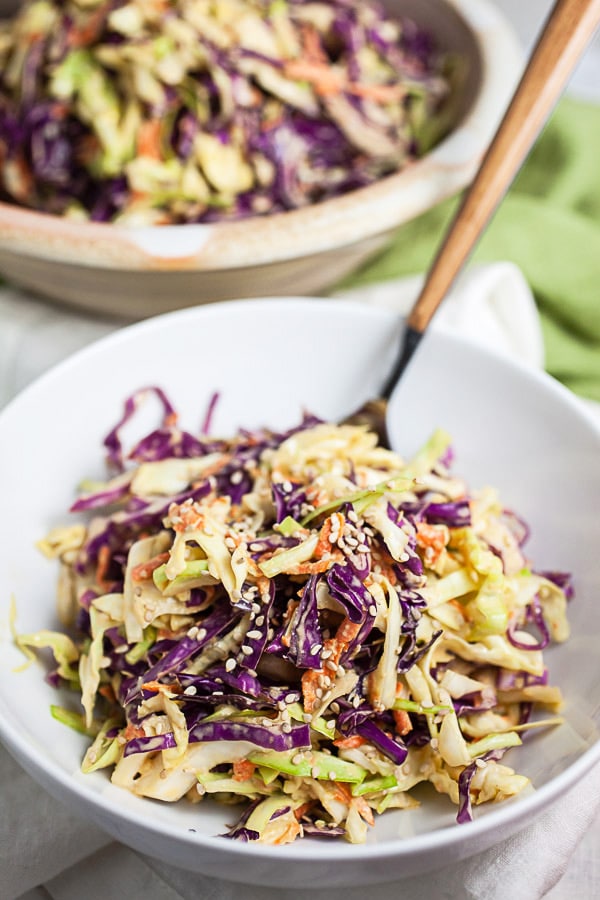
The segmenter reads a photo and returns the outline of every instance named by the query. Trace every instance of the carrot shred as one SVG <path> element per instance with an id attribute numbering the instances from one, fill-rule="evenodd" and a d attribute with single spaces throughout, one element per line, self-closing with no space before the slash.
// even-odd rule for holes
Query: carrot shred
<path id="1" fill-rule="evenodd" d="M 242 759 L 233 762 L 233 780 L 237 782 L 244 782 L 250 780 L 253 776 L 256 768 L 255 764 L 247 759 Z"/>

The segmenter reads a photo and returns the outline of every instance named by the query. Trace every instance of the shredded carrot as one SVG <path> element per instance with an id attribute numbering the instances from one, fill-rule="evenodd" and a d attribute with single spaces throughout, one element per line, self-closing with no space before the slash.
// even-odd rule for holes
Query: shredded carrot
<path id="1" fill-rule="evenodd" d="M 137 582 L 147 580 L 155 570 L 169 559 L 169 552 L 164 552 L 157 555 L 146 562 L 133 567 L 131 574 L 132 580 Z"/>
<path id="2" fill-rule="evenodd" d="M 304 803 L 298 807 L 294 811 L 294 815 L 299 822 L 305 814 L 306 815 L 315 805 L 315 801 L 311 800 Z"/>
<path id="3" fill-rule="evenodd" d="M 333 741 L 333 745 L 341 749 L 354 749 L 359 747 L 368 742 L 360 735 L 356 734 L 345 738 L 341 738 Z"/>
<path id="4" fill-rule="evenodd" d="M 425 561 L 429 565 L 434 565 L 440 557 L 449 541 L 450 533 L 446 525 L 431 525 L 424 522 L 419 522 L 416 527 L 416 536 L 417 546 L 424 550 Z"/>
<path id="5" fill-rule="evenodd" d="M 129 722 L 124 732 L 124 736 L 127 741 L 129 741 L 135 738 L 142 737 L 146 735 L 143 729 Z"/>
<path id="6" fill-rule="evenodd" d="M 349 83 L 346 88 L 348 92 L 365 99 L 369 99 L 381 103 L 399 101 L 403 98 L 406 92 L 404 88 L 399 84 L 377 84 Z"/>
<path id="7" fill-rule="evenodd" d="M 353 797 L 350 804 L 356 809 L 359 814 L 368 824 L 372 826 L 375 824 L 373 812 L 371 808 L 364 797 Z"/>
<path id="8" fill-rule="evenodd" d="M 242 759 L 233 762 L 233 780 L 237 782 L 244 782 L 250 780 L 253 776 L 256 768 L 255 764 L 247 759 Z"/>
<path id="9" fill-rule="evenodd" d="M 107 545 L 103 545 L 99 550 L 95 576 L 97 585 L 104 589 L 108 589 L 110 585 L 107 577 L 111 559 L 111 548 Z"/>
<path id="10" fill-rule="evenodd" d="M 341 513 L 337 512 L 331 514 L 325 521 L 320 530 L 318 543 L 315 549 L 314 554 L 317 559 L 321 559 L 325 553 L 332 553 L 333 547 L 329 539 L 333 529 L 335 521 L 338 526 L 336 530 L 341 534 L 345 524 L 345 518 Z"/>
<path id="11" fill-rule="evenodd" d="M 161 691 L 165 687 L 156 681 L 149 681 L 151 682 L 146 682 L 142 684 L 142 690 L 150 692 L 157 693 Z"/>
<path id="12" fill-rule="evenodd" d="M 151 119 L 140 124 L 137 134 L 137 140 L 136 144 L 138 156 L 142 156 L 150 159 L 161 160 L 160 143 L 161 121 L 158 119 Z"/>
<path id="13" fill-rule="evenodd" d="M 341 93 L 345 84 L 337 73 L 333 71 L 325 64 L 299 60 L 292 60 L 285 65 L 285 72 L 288 77 L 295 80 L 307 81 L 311 83 L 316 93 L 322 96 Z"/>
<path id="14" fill-rule="evenodd" d="M 405 710 L 393 710 L 392 712 L 396 728 L 397 734 L 401 736 L 408 734 L 412 729 L 412 723 L 408 714 Z"/>
<path id="15" fill-rule="evenodd" d="M 337 631 L 335 637 L 324 642 L 324 649 L 331 652 L 326 662 L 336 666 L 348 645 L 358 634 L 362 625 L 358 623 L 352 623 L 348 618 L 344 618 Z M 316 693 L 320 685 L 320 680 L 325 673 L 324 669 L 316 670 L 306 670 L 302 676 L 301 683 L 304 702 L 304 708 L 307 713 L 311 713 L 318 705 L 320 700 Z"/>
<path id="16" fill-rule="evenodd" d="M 116 697 L 113 689 L 110 684 L 103 684 L 98 688 L 98 692 L 108 700 L 111 702 L 116 702 Z"/>
<path id="17" fill-rule="evenodd" d="M 70 48 L 75 49 L 85 47 L 95 42 L 102 32 L 106 19 L 111 9 L 112 3 L 106 3 L 88 16 L 86 22 L 81 25 L 73 25 L 69 30 L 67 34 L 67 43 Z"/>

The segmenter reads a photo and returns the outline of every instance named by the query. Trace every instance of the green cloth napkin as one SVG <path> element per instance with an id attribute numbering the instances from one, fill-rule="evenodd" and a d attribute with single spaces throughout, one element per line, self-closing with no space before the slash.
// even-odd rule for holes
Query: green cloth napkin
<path id="1" fill-rule="evenodd" d="M 600 107 L 568 98 L 562 100 L 488 228 L 474 255 L 474 262 L 510 260 L 520 267 L 532 289 L 540 312 L 546 355 L 546 368 L 551 374 L 581 395 L 600 401 Z M 364 285 L 426 270 L 458 202 L 454 199 L 443 203 L 400 229 L 385 250 L 345 281 L 344 287 Z"/>

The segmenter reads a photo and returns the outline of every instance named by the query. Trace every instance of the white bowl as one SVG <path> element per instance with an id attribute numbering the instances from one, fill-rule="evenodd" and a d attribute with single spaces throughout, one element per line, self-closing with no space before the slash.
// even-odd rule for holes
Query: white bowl
<path id="1" fill-rule="evenodd" d="M 336 420 L 376 393 L 392 360 L 401 325 L 392 313 L 338 301 L 284 298 L 226 303 L 177 312 L 124 329 L 71 357 L 26 390 L 0 416 L 0 493 L 4 509 L 0 561 L 4 581 L 0 657 L 0 737 L 19 762 L 53 795 L 131 847 L 185 868 L 245 882 L 304 888 L 382 882 L 415 874 L 479 852 L 522 828 L 548 804 L 554 802 L 600 758 L 600 605 L 596 600 L 600 575 L 600 502 L 600 431 L 575 397 L 548 377 L 484 351 L 465 341 L 432 331 L 424 341 L 391 404 L 391 424 L 397 450 L 408 455 L 438 425 L 453 433 L 457 471 L 473 486 L 497 485 L 506 504 L 523 514 L 532 527 L 531 555 L 539 567 L 573 571 L 577 596 L 570 607 L 573 638 L 546 651 L 552 681 L 560 685 L 566 697 L 564 725 L 529 738 L 522 747 L 509 751 L 508 764 L 531 778 L 535 790 L 506 803 L 477 807 L 473 823 L 455 825 L 456 810 L 447 798 L 425 791 L 420 809 L 388 812 L 379 818 L 365 846 L 304 840 L 283 848 L 240 844 L 217 837 L 231 817 L 226 808 L 184 803 L 169 805 L 138 798 L 110 784 L 105 771 L 84 775 L 78 771 L 87 740 L 51 718 L 48 706 L 61 700 L 45 682 L 41 663 L 17 673 L 23 659 L 8 636 L 8 596 L 15 595 L 20 632 L 55 626 L 53 566 L 36 551 L 33 544 L 53 525 L 63 522 L 79 479 L 103 474 L 101 440 L 119 415 L 124 397 L 143 385 L 162 385 L 182 413 L 183 427 L 197 429 L 212 391 L 221 391 L 213 431 L 226 434 L 239 426 L 290 426 L 297 422 L 303 408 Z M 141 426 L 152 427 L 156 409 L 147 409 Z"/>
<path id="2" fill-rule="evenodd" d="M 397 174 L 343 196 L 295 211 L 236 222 L 129 229 L 108 224 L 82 223 L 0 203 L 0 270 L 10 281 L 70 305 L 119 316 L 138 318 L 198 303 L 243 296 L 321 293 L 380 250 L 394 230 L 466 186 L 472 177 L 512 93 L 521 68 L 522 54 L 514 32 L 491 0 L 383 0 L 391 14 L 408 15 L 434 35 L 441 49 L 459 53 L 468 63 L 468 76 L 457 111 L 457 119 L 447 138 L 422 159 Z"/>

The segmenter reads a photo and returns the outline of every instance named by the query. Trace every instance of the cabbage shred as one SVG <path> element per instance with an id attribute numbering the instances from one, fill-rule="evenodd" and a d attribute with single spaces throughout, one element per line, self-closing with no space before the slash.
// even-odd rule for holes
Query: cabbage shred
<path id="1" fill-rule="evenodd" d="M 570 584 L 564 573 L 537 573 L 523 553 L 522 534 L 492 488 L 472 492 L 448 470 L 450 437 L 439 430 L 412 461 L 377 445 L 375 436 L 362 427 L 329 424 L 309 416 L 291 432 L 242 431 L 231 439 L 191 434 L 178 426 L 176 412 L 161 390 L 149 387 L 128 399 L 124 416 L 105 442 L 114 473 L 106 483 L 89 485 L 72 506 L 84 523 L 56 529 L 39 545 L 46 555 L 61 560 L 60 603 L 66 633 L 45 631 L 16 638 L 23 648 L 51 647 L 57 662 L 52 681 L 77 693 L 84 716 L 55 707 L 54 716 L 94 737 L 83 762 L 83 771 L 110 770 L 112 782 L 141 796 L 168 801 L 214 799 L 246 808 L 229 838 L 278 844 L 314 834 L 363 842 L 376 814 L 418 806 L 411 789 L 427 782 L 457 805 L 459 822 L 470 818 L 472 804 L 505 799 L 521 791 L 529 781 L 500 761 L 507 750 L 520 744 L 522 731 L 557 719 L 536 721 L 535 710 L 559 710 L 561 691 L 550 684 L 541 645 L 568 638 L 566 610 Z M 143 400 L 155 393 L 165 411 L 158 428 L 126 452 L 119 431 Z"/>

